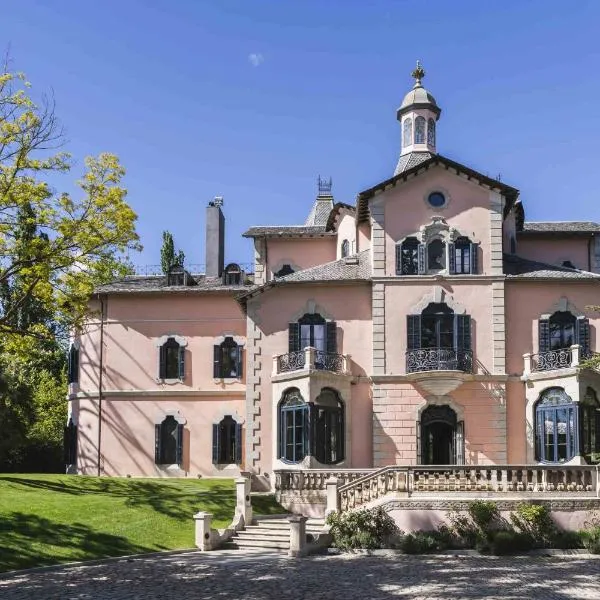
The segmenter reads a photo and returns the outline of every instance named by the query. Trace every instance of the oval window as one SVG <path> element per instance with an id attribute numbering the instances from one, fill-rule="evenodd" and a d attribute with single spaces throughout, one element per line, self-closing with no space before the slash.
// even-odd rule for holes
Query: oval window
<path id="1" fill-rule="evenodd" d="M 446 203 L 445 195 L 440 192 L 432 192 L 428 197 L 428 202 L 431 207 L 436 208 L 442 208 Z"/>

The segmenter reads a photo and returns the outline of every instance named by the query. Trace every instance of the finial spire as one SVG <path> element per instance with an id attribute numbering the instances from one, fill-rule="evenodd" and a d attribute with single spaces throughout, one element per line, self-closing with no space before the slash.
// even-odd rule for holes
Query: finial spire
<path id="1" fill-rule="evenodd" d="M 417 60 L 416 65 L 416 67 L 411 74 L 411 75 L 415 80 L 415 86 L 413 87 L 420 87 L 422 78 L 425 76 L 425 72 L 419 60 Z"/>

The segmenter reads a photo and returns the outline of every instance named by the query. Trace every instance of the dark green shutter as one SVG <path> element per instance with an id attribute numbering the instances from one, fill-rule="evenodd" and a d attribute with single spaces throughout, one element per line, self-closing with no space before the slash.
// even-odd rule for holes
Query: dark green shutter
<path id="1" fill-rule="evenodd" d="M 242 462 L 242 425 L 236 422 L 235 437 L 235 461 L 239 466 Z"/>
<path id="2" fill-rule="evenodd" d="M 156 424 L 155 427 L 155 464 L 161 464 L 161 424 Z"/>
<path id="3" fill-rule="evenodd" d="M 159 379 L 166 379 L 166 348 L 164 344 L 159 348 Z"/>
<path id="4" fill-rule="evenodd" d="M 417 250 L 418 270 L 418 274 L 426 274 L 426 245 L 421 242 L 418 246 Z"/>
<path id="5" fill-rule="evenodd" d="M 454 314 L 454 326 L 455 348 L 458 350 L 471 350 L 471 336 L 470 315 L 464 315 Z"/>
<path id="6" fill-rule="evenodd" d="M 237 377 L 242 379 L 243 375 L 243 358 L 244 356 L 243 351 L 243 347 L 239 345 L 238 344 L 236 353 L 237 369 Z"/>
<path id="7" fill-rule="evenodd" d="M 71 345 L 69 350 L 68 357 L 68 383 L 78 383 L 79 359 L 79 350 L 75 345 Z"/>
<path id="8" fill-rule="evenodd" d="M 449 274 L 456 274 L 456 258 L 455 243 L 447 243 L 448 258 L 449 270 Z"/>
<path id="9" fill-rule="evenodd" d="M 219 464 L 219 438 L 220 428 L 219 424 L 213 424 L 212 429 L 213 434 L 212 445 L 212 464 Z"/>
<path id="10" fill-rule="evenodd" d="M 407 315 L 407 349 L 410 350 L 415 349 L 419 349 L 421 345 L 421 315 Z"/>
<path id="11" fill-rule="evenodd" d="M 337 327 L 336 322 L 332 321 L 326 323 L 326 351 L 329 353 L 337 353 Z"/>
<path id="12" fill-rule="evenodd" d="M 214 345 L 213 360 L 213 378 L 222 378 L 221 367 L 221 345 Z"/>
<path id="13" fill-rule="evenodd" d="M 298 322 L 289 323 L 289 353 L 295 352 L 300 350 L 300 326 Z"/>
<path id="14" fill-rule="evenodd" d="M 179 378 L 183 380 L 185 377 L 185 348 L 184 346 L 180 346 L 178 351 L 179 363 Z"/>
<path id="15" fill-rule="evenodd" d="M 181 467 L 183 460 L 183 448 L 184 428 L 183 424 L 178 424 L 176 434 L 176 463 Z"/>
<path id="16" fill-rule="evenodd" d="M 313 403 L 308 403 L 308 409 L 303 411 L 304 427 L 303 426 L 304 441 L 303 439 L 304 455 L 306 455 L 315 456 L 315 444 L 316 414 L 316 410 Z"/>
<path id="17" fill-rule="evenodd" d="M 478 265 L 478 250 L 479 244 L 475 243 L 471 243 L 470 248 L 470 274 L 477 274 L 479 270 Z"/>
<path id="18" fill-rule="evenodd" d="M 578 317 L 576 321 L 576 343 L 580 345 L 580 358 L 587 358 L 590 353 L 590 338 L 589 319 L 584 317 Z"/>
<path id="19" fill-rule="evenodd" d="M 396 275 L 402 275 L 402 247 L 400 244 L 396 244 Z"/>
<path id="20" fill-rule="evenodd" d="M 541 353 L 548 352 L 550 349 L 550 340 L 549 319 L 539 319 L 538 324 L 538 352 Z"/>

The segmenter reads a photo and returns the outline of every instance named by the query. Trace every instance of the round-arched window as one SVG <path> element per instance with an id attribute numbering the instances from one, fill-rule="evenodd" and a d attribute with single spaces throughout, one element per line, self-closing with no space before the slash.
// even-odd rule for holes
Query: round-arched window
<path id="1" fill-rule="evenodd" d="M 321 464 L 335 464 L 344 459 L 344 406 L 335 390 L 328 388 L 324 388 L 316 399 L 314 410 L 314 421 L 312 425 L 315 435 L 315 457 Z"/>
<path id="2" fill-rule="evenodd" d="M 425 135 L 426 121 L 424 117 L 418 116 L 415 120 L 415 136 L 414 138 L 415 144 L 421 144 L 425 143 Z"/>
<path id="3" fill-rule="evenodd" d="M 308 406 L 305 402 L 300 392 L 297 388 L 292 388 L 285 391 L 279 407 L 279 455 L 282 460 L 292 463 L 296 463 L 302 461 L 308 453 L 309 443 L 309 421 Z"/>
<path id="4" fill-rule="evenodd" d="M 432 118 L 428 119 L 427 135 L 427 143 L 431 146 L 435 146 L 436 140 L 436 124 L 434 119 Z"/>
<path id="5" fill-rule="evenodd" d="M 403 147 L 409 147 L 412 143 L 412 119 L 408 118 L 403 122 Z"/>
<path id="6" fill-rule="evenodd" d="M 563 463 L 572 459 L 578 453 L 578 415 L 577 406 L 561 387 L 553 387 L 544 391 L 536 405 L 535 413 L 536 449 L 537 459 L 543 462 L 556 463 Z"/>

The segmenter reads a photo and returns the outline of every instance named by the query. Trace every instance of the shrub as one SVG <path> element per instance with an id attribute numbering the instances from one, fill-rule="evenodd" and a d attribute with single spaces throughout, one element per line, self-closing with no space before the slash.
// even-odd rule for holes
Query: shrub
<path id="1" fill-rule="evenodd" d="M 559 549 L 575 549 L 583 547 L 582 536 L 581 532 L 569 531 L 557 531 L 552 540 L 551 547 Z"/>
<path id="2" fill-rule="evenodd" d="M 514 526 L 521 532 L 528 535 L 533 542 L 534 546 L 541 547 L 548 547 L 552 545 L 559 532 L 557 527 L 551 517 L 549 509 L 544 505 L 537 504 L 521 503 L 517 507 L 515 512 L 511 514 L 511 520 Z"/>
<path id="3" fill-rule="evenodd" d="M 400 548 L 405 554 L 422 554 L 434 552 L 445 549 L 436 535 L 436 532 L 430 531 L 417 531 L 406 535 L 401 539 Z"/>
<path id="4" fill-rule="evenodd" d="M 327 518 L 327 522 L 330 526 L 330 532 L 333 538 L 334 545 L 341 550 L 364 549 L 372 549 L 384 547 L 389 544 L 392 537 L 401 533 L 398 529 L 395 522 L 383 508 L 365 509 L 342 513 L 331 513 Z"/>
<path id="5" fill-rule="evenodd" d="M 477 500 L 469 505 L 468 511 L 470 516 L 483 533 L 489 532 L 492 527 L 499 519 L 499 511 L 496 503 L 492 501 Z"/>
<path id="6" fill-rule="evenodd" d="M 459 545 L 468 548 L 475 548 L 480 535 L 479 529 L 470 516 L 456 511 L 449 512 L 449 518 L 453 535 L 460 541 Z"/>
<path id="7" fill-rule="evenodd" d="M 596 526 L 596 527 L 589 529 L 584 530 L 580 532 L 581 541 L 585 549 L 589 552 L 593 554 L 600 554 L 600 527 Z"/>
<path id="8" fill-rule="evenodd" d="M 533 546 L 533 542 L 530 536 L 526 533 L 507 530 L 495 532 L 490 541 L 489 549 L 493 555 L 503 555 L 514 554 L 530 550 Z"/>

